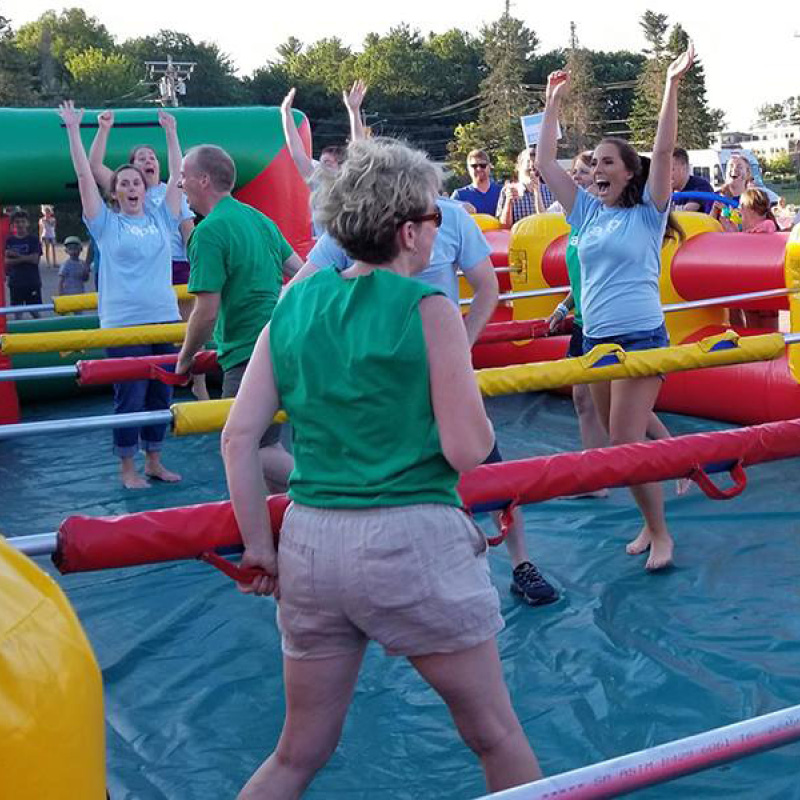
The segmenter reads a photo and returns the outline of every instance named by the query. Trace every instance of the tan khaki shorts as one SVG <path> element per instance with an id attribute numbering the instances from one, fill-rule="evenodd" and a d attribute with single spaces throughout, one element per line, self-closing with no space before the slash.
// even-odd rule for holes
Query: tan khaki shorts
<path id="1" fill-rule="evenodd" d="M 297 659 L 320 659 L 350 653 L 364 647 L 368 639 L 380 643 L 389 655 L 411 656 L 461 651 L 486 641 L 503 628 L 498 595 L 490 579 L 484 534 L 463 511 L 451 506 L 432 504 L 366 509 L 320 509 L 294 504 L 288 509 L 282 528 L 278 557 L 281 597 L 277 608 L 284 655 Z"/>

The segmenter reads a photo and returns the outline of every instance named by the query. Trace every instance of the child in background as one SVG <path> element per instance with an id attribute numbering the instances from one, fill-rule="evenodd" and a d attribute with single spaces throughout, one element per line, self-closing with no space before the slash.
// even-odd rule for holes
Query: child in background
<path id="1" fill-rule="evenodd" d="M 742 229 L 745 233 L 756 234 L 769 234 L 777 232 L 780 228 L 770 208 L 770 200 L 766 192 L 758 188 L 748 188 L 741 195 L 739 208 L 741 213 Z M 754 310 L 730 309 L 730 320 L 732 325 L 743 325 L 749 328 L 757 328 L 775 331 L 779 330 L 779 314 L 777 310 Z"/>
<path id="2" fill-rule="evenodd" d="M 81 294 L 85 292 L 85 284 L 90 276 L 90 268 L 88 264 L 80 260 L 82 249 L 82 244 L 79 238 L 75 236 L 70 236 L 65 239 L 64 243 L 68 258 L 64 261 L 59 270 L 59 276 L 58 295 L 67 295 Z"/>
<path id="3" fill-rule="evenodd" d="M 39 236 L 47 265 L 54 268 L 57 266 L 56 253 L 55 247 L 56 243 L 56 219 L 53 207 L 48 205 L 41 205 L 42 216 L 39 221 Z"/>
<path id="4" fill-rule="evenodd" d="M 39 264 L 41 253 L 39 238 L 30 234 L 28 214 L 21 210 L 11 213 L 10 223 L 11 227 L 11 235 L 7 237 L 5 244 L 5 256 L 7 268 L 7 279 L 9 288 L 11 305 L 17 306 L 41 304 L 41 279 L 39 271 Z M 40 313 L 30 310 L 31 317 L 38 318 Z M 22 319 L 22 313 L 16 313 L 16 319 Z"/>

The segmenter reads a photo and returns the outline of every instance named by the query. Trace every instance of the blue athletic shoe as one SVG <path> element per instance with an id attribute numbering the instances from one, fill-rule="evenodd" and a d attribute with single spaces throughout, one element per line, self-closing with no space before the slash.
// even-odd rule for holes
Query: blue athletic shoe
<path id="1" fill-rule="evenodd" d="M 514 569 L 510 588 L 512 593 L 518 595 L 527 603 L 534 606 L 549 604 L 558 600 L 558 594 L 556 590 L 540 573 L 534 564 L 530 562 L 523 562 Z"/>

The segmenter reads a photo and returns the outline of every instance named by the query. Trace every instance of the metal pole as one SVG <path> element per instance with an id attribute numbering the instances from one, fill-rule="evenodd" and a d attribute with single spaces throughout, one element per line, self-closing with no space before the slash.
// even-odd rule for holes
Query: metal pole
<path id="1" fill-rule="evenodd" d="M 666 782 L 753 754 L 772 749 L 800 740 L 800 705 L 789 708 L 665 744 L 486 796 L 482 800 L 543 800 L 548 797 L 563 800 L 598 800 L 616 797 L 636 790 Z"/>
<path id="2" fill-rule="evenodd" d="M 45 304 L 6 306 L 0 307 L 0 315 L 7 315 L 15 313 L 32 312 L 41 312 L 54 311 L 55 307 L 53 303 Z"/>
<path id="3" fill-rule="evenodd" d="M 521 292 L 512 292 L 499 295 L 498 300 L 502 301 L 509 300 L 551 296 L 561 294 L 567 294 L 570 290 L 570 286 L 563 286 L 561 287 L 553 287 L 537 290 L 533 290 Z M 460 305 L 468 305 L 473 302 L 473 298 L 468 298 L 459 300 Z"/>
<path id="4" fill-rule="evenodd" d="M 57 533 L 53 532 L 51 533 L 38 534 L 16 537 L 11 537 L 7 539 L 7 543 L 22 553 L 30 557 L 46 555 L 51 555 L 55 552 L 57 545 Z"/>
<path id="5" fill-rule="evenodd" d="M 686 310 L 707 307 L 720 306 L 724 306 L 736 303 L 753 301 L 754 300 L 774 298 L 796 293 L 800 290 L 794 289 L 779 288 L 781 289 L 766 290 L 758 292 L 744 293 L 692 301 L 670 304 L 663 306 L 664 313 L 669 313 Z"/>
<path id="6" fill-rule="evenodd" d="M 58 366 L 35 368 L 22 368 L 16 369 L 0 370 L 0 382 L 33 380 L 40 379 L 70 377 L 77 377 L 78 373 L 76 366 L 72 365 L 67 365 L 63 366 Z"/>
<path id="7" fill-rule="evenodd" d="M 84 417 L 36 422 L 11 424 L 0 426 L 0 441 L 24 437 L 29 435 L 46 434 L 72 433 L 84 431 L 138 427 L 146 425 L 167 424 L 172 424 L 172 411 L 168 410 L 152 411 Z"/>

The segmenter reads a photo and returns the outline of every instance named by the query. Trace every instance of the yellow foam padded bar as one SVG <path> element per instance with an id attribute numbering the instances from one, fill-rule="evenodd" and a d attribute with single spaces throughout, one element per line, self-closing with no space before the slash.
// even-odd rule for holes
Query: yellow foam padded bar
<path id="1" fill-rule="evenodd" d="M 100 348 L 161 343 L 179 343 L 183 341 L 186 329 L 186 323 L 170 323 L 162 324 L 100 329 L 11 334 L 0 335 L 0 353 L 7 355 L 38 352 L 72 352 Z"/>
<path id="2" fill-rule="evenodd" d="M 220 399 L 198 402 L 178 403 L 171 406 L 173 417 L 173 434 L 179 436 L 208 433 L 222 430 L 224 426 L 234 399 Z M 274 417 L 273 422 L 278 423 L 288 422 L 288 418 L 285 412 L 279 411 Z"/>
<path id="3" fill-rule="evenodd" d="M 98 303 L 98 296 L 96 292 L 71 295 L 65 295 L 53 297 L 53 301 L 55 313 L 60 314 L 74 313 L 80 311 L 89 311 L 97 309 Z M 194 296 L 188 292 L 188 288 L 186 284 L 182 284 L 173 286 L 177 299 L 180 301 L 188 299 Z"/>
<path id="4" fill-rule="evenodd" d="M 681 346 L 629 352 L 614 344 L 599 345 L 583 357 L 525 365 L 479 370 L 476 375 L 482 394 L 490 397 L 528 391 L 543 391 L 580 383 L 592 383 L 624 378 L 638 378 L 705 367 L 718 366 L 774 359 L 783 354 L 786 346 L 781 334 L 777 333 L 750 337 L 739 337 L 732 331 Z M 592 366 L 603 357 L 614 355 L 620 362 L 598 367 Z M 712 346 L 722 341 L 733 342 L 735 347 L 711 351 Z"/>
<path id="5" fill-rule="evenodd" d="M 499 220 L 495 217 L 488 214 L 479 213 L 472 215 L 472 218 L 476 223 L 482 232 L 500 230 L 502 226 Z"/>
<path id="6" fill-rule="evenodd" d="M 47 798 L 51 800 L 106 800 L 103 694 L 101 674 L 90 645 L 72 608 L 58 585 L 29 559 L 10 546 L 0 537 L 0 715 L 0 735 L 3 768 L 0 777 L 0 795 L 4 798 Z"/>
<path id="7" fill-rule="evenodd" d="M 682 341 L 697 330 L 710 326 L 728 324 L 728 311 L 722 307 L 705 307 L 666 314 L 665 320 L 671 340 Z M 682 297 L 675 288 L 672 279 L 672 261 L 681 246 L 668 239 L 661 252 L 660 292 L 662 305 L 685 302 L 687 298 Z M 722 230 L 720 223 L 704 213 L 679 211 L 674 214 L 686 236 L 687 241 L 697 235 L 709 232 L 718 232 Z"/>
<path id="8" fill-rule="evenodd" d="M 795 225 L 788 239 L 785 256 L 785 265 L 784 270 L 787 289 L 796 290 L 789 297 L 790 320 L 791 332 L 800 334 L 800 296 L 797 292 L 800 288 L 800 225 Z M 790 371 L 795 380 L 800 382 L 800 344 L 789 345 L 788 352 L 788 358 Z"/>

